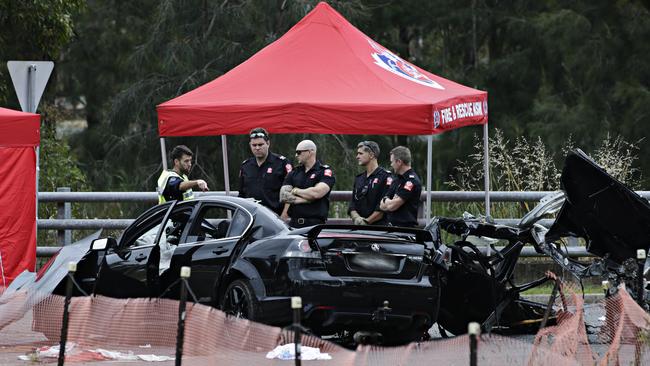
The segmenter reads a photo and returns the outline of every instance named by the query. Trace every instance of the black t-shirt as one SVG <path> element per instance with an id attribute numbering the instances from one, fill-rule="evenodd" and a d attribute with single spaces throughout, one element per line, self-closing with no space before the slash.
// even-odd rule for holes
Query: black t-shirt
<path id="1" fill-rule="evenodd" d="M 375 211 L 380 211 L 379 207 L 381 199 L 385 196 L 390 186 L 389 180 L 391 173 L 383 168 L 379 167 L 372 172 L 370 176 L 366 176 L 366 171 L 356 176 L 352 192 L 352 197 L 349 206 L 348 213 L 354 210 L 361 216 L 365 218 L 369 216 Z M 381 219 L 373 223 L 373 225 L 387 225 L 386 215 Z"/>
<path id="2" fill-rule="evenodd" d="M 422 185 L 419 178 L 412 168 L 402 175 L 397 175 L 393 176 L 391 185 L 386 195 L 390 200 L 396 195 L 405 200 L 404 204 L 395 211 L 391 212 L 386 212 L 387 219 L 390 224 L 394 226 L 415 227 L 418 225 L 417 218 L 418 208 L 420 204 L 420 198 L 422 190 Z"/>
<path id="3" fill-rule="evenodd" d="M 261 204 L 280 214 L 284 205 L 279 200 L 279 192 L 284 180 L 288 173 L 292 171 L 292 164 L 283 156 L 269 152 L 267 158 L 261 166 L 258 166 L 255 156 L 242 162 L 239 175 L 239 197 L 252 198 L 259 200 Z"/>
<path id="4" fill-rule="evenodd" d="M 163 196 L 166 201 L 176 200 L 181 201 L 183 200 L 183 192 L 178 188 L 183 181 L 184 180 L 177 176 L 172 176 L 168 178 L 165 188 L 164 187 Z"/>
<path id="5" fill-rule="evenodd" d="M 326 184 L 330 187 L 330 191 L 320 199 L 314 201 L 309 203 L 301 204 L 292 204 L 289 208 L 288 214 L 292 219 L 305 218 L 314 218 L 324 220 L 328 218 L 329 202 L 329 197 L 331 190 L 335 183 L 335 177 L 332 169 L 327 165 L 322 165 L 318 160 L 309 171 L 305 171 L 305 167 L 302 165 L 297 167 L 287 175 L 283 185 L 289 185 L 301 189 L 313 187 L 322 182 Z"/>

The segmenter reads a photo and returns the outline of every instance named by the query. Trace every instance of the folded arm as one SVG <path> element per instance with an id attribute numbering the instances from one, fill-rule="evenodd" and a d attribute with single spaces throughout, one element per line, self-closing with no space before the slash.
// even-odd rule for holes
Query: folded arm
<path id="1" fill-rule="evenodd" d="M 401 207 L 405 202 L 400 196 L 395 195 L 392 199 L 387 197 L 387 196 L 383 198 L 380 204 L 380 209 L 385 212 L 391 212 L 395 211 Z"/>
<path id="2" fill-rule="evenodd" d="M 280 190 L 280 201 L 289 204 L 302 204 L 312 202 L 304 198 L 296 195 L 292 193 L 293 187 L 290 185 L 283 185 Z"/>
<path id="3" fill-rule="evenodd" d="M 304 199 L 308 201 L 312 201 L 317 200 L 325 196 L 330 190 L 330 186 L 323 182 L 319 182 L 313 187 L 306 188 L 302 189 L 298 188 L 293 188 L 291 191 L 292 194 L 296 196 Z"/>

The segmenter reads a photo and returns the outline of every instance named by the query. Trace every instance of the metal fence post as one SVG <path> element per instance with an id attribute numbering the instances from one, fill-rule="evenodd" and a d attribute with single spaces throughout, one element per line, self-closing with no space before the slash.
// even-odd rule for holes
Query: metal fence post
<path id="1" fill-rule="evenodd" d="M 77 267 L 77 262 L 68 262 L 68 275 L 66 287 L 66 295 L 64 303 L 64 307 L 61 331 L 59 348 L 60 347 L 58 359 L 58 366 L 64 366 L 66 344 L 67 342 L 67 337 L 69 317 L 69 307 L 71 299 L 73 287 L 73 276 L 76 271 Z"/>
<path id="2" fill-rule="evenodd" d="M 646 251 L 643 249 L 638 249 L 636 258 L 638 267 L 637 274 L 637 302 L 640 307 L 645 310 L 645 291 L 644 270 L 646 259 Z M 634 365 L 637 366 L 641 365 L 642 355 L 642 342 L 638 337 L 635 343 Z"/>
<path id="3" fill-rule="evenodd" d="M 637 302 L 641 308 L 645 309 L 644 304 L 645 291 L 644 270 L 646 259 L 646 251 L 643 249 L 638 249 L 637 252 L 637 262 L 638 266 L 637 277 Z"/>
<path id="4" fill-rule="evenodd" d="M 475 322 L 471 322 L 468 326 L 468 331 L 470 343 L 470 366 L 477 366 L 477 339 L 479 335 L 480 331 L 480 327 L 479 323 Z"/>
<path id="5" fill-rule="evenodd" d="M 180 291 L 179 312 L 178 318 L 177 337 L 175 365 L 180 366 L 182 363 L 182 356 L 184 336 L 184 329 L 186 313 L 187 289 L 187 280 L 191 274 L 191 268 L 186 266 L 181 267 L 180 276 L 181 287 Z"/>
<path id="6" fill-rule="evenodd" d="M 301 364 L 301 320 L 302 302 L 301 297 L 296 296 L 291 298 L 291 306 L 293 310 L 293 322 L 294 334 L 295 358 L 294 356 L 296 366 L 300 366 Z"/>
<path id="7" fill-rule="evenodd" d="M 57 202 L 57 219 L 71 219 L 71 202 Z M 71 244 L 71 230 L 57 230 L 57 243 L 63 246 Z M 56 192 L 71 192 L 70 187 L 58 187 Z"/>

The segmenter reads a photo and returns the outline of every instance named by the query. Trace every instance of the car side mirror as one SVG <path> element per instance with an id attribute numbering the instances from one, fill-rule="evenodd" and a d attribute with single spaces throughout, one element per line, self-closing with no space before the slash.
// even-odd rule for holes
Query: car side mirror
<path id="1" fill-rule="evenodd" d="M 90 250 L 93 251 L 103 251 L 117 246 L 117 241 L 113 238 L 110 237 L 106 238 L 102 238 L 93 240 L 91 244 Z"/>

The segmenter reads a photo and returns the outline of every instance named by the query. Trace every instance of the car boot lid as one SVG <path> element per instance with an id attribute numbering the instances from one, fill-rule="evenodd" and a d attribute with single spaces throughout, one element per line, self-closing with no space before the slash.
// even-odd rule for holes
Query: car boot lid
<path id="1" fill-rule="evenodd" d="M 648 249 L 650 234 L 650 203 L 619 181 L 614 178 L 578 148 L 567 155 L 561 178 L 561 186 L 566 195 L 566 199 L 555 222 L 546 234 L 546 241 L 550 242 L 566 236 L 584 237 L 587 241 L 587 251 L 601 257 L 608 256 L 613 260 L 621 262 L 628 258 L 634 258 L 638 249 Z"/>

